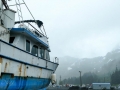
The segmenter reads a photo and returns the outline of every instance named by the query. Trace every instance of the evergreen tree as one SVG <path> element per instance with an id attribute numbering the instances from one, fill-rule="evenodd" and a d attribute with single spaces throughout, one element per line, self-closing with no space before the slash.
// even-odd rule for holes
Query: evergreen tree
<path id="1" fill-rule="evenodd" d="M 111 76 L 111 84 L 114 85 L 120 84 L 120 69 L 119 71 L 116 65 L 116 69 L 114 73 L 113 71 L 113 74 Z"/>

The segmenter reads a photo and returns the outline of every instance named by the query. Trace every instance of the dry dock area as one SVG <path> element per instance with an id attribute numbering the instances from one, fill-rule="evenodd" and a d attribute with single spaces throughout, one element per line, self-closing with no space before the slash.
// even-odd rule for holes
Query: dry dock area
<path id="1" fill-rule="evenodd" d="M 46 89 L 47 90 L 85 90 L 87 89 L 70 89 L 67 87 L 61 87 L 59 88 L 55 87 L 51 87 Z M 120 90 L 120 89 L 110 89 L 113 90 Z M 93 89 L 89 89 L 87 90 L 92 90 Z"/>

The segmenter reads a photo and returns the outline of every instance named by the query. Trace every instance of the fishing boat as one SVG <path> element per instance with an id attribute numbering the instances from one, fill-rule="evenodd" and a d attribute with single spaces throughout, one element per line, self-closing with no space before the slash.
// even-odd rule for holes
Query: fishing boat
<path id="1" fill-rule="evenodd" d="M 15 5 L 17 9 L 17 11 L 10 9 L 10 7 L 8 4 L 11 0 L 0 0 L 0 90 L 37 90 L 42 89 L 46 87 L 52 82 L 52 84 L 54 84 L 56 80 L 55 77 L 55 73 L 56 69 L 58 66 L 58 60 L 57 56 L 53 61 L 50 60 L 49 53 L 51 51 L 49 45 L 48 38 L 46 34 L 42 32 L 45 31 L 42 21 L 33 19 L 34 20 L 24 20 L 22 14 L 21 5 L 20 1 L 24 2 L 22 4 L 24 4 L 30 13 L 32 15 L 24 0 L 12 0 L 13 1 L 15 1 Z M 15 21 L 15 14 L 16 14 L 18 13 L 19 20 L 17 21 Z M 35 23 L 38 27 L 40 29 L 38 29 L 32 24 L 30 23 Z M 25 25 L 28 24 L 29 26 Z"/>

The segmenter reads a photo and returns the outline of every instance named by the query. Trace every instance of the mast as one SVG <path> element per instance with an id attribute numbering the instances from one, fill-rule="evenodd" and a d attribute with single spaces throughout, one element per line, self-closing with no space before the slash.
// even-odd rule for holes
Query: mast
<path id="1" fill-rule="evenodd" d="M 1 24 L 2 18 L 1 20 L 3 9 L 3 4 L 2 0 L 0 0 L 0 26 Z"/>
<path id="2" fill-rule="evenodd" d="M 3 5 L 4 5 L 6 9 L 9 9 L 9 7 L 6 1 L 5 0 L 1 0 Z"/>

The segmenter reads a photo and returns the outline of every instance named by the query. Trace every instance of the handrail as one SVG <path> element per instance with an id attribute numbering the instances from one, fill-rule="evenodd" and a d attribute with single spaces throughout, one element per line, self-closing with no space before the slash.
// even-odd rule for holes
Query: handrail
<path id="1" fill-rule="evenodd" d="M 57 57 L 54 58 L 54 63 L 60 64 L 59 63 L 59 58 Z"/>
<path id="2" fill-rule="evenodd" d="M 16 21 L 15 24 L 23 23 L 27 23 L 32 27 L 38 32 L 47 38 L 48 40 L 48 38 L 45 31 L 43 24 L 43 22 L 39 20 L 25 20 L 21 21 Z M 30 22 L 36 23 L 36 21 L 39 28 L 42 26 L 43 26 L 43 27 L 45 34 L 45 36 L 44 34 L 40 28 L 41 31 L 41 32 L 33 26 Z"/>
<path id="3" fill-rule="evenodd" d="M 41 34 L 47 38 L 45 35 L 40 32 L 39 32 L 40 31 L 36 29 L 33 25 L 28 22 L 28 24 L 32 27 Z"/>

